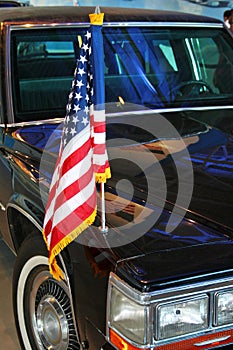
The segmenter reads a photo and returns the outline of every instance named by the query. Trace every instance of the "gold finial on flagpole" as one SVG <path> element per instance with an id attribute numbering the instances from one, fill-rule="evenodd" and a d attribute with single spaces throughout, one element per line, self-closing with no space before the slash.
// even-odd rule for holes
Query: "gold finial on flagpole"
<path id="1" fill-rule="evenodd" d="M 93 25 L 102 25 L 103 23 L 104 13 L 101 13 L 100 11 L 100 7 L 98 6 L 96 6 L 95 11 L 93 14 L 89 14 L 90 22 Z"/>

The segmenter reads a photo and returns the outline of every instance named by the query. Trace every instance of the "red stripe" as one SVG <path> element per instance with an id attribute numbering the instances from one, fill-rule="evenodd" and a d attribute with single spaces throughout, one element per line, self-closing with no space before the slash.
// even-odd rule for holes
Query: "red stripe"
<path id="1" fill-rule="evenodd" d="M 54 208 L 54 212 L 64 203 L 75 195 L 80 192 L 89 184 L 93 177 L 93 169 L 92 165 L 91 165 L 85 174 L 81 177 L 76 180 L 71 184 L 67 187 L 57 196 Z"/>
<path id="2" fill-rule="evenodd" d="M 107 130 L 106 129 L 105 123 L 101 122 L 102 123 L 98 123 L 94 124 L 94 132 L 97 133 L 103 133 Z"/>
<path id="3" fill-rule="evenodd" d="M 94 172 L 97 173 L 101 173 L 99 174 L 105 173 L 106 168 L 110 167 L 109 166 L 109 164 L 107 160 L 104 165 L 100 166 L 96 164 L 94 164 Z"/>
<path id="4" fill-rule="evenodd" d="M 45 227 L 44 228 L 44 234 L 46 238 L 46 240 L 51 231 L 52 227 L 52 220 L 50 219 L 47 223 Z"/>
<path id="5" fill-rule="evenodd" d="M 51 242 L 50 246 L 50 250 L 52 249 L 63 239 L 82 224 L 85 220 L 91 216 L 93 212 L 96 205 L 96 193 L 95 191 L 87 201 L 81 206 L 80 206 L 73 211 L 71 211 L 69 215 L 68 215 L 57 225 L 53 228 Z"/>
<path id="6" fill-rule="evenodd" d="M 106 149 L 105 144 L 94 144 L 93 146 L 93 150 L 95 154 L 105 154 Z"/>
<path id="7" fill-rule="evenodd" d="M 91 138 L 89 138 L 85 143 L 78 148 L 75 149 L 74 152 L 69 155 L 64 161 L 61 168 L 61 176 L 62 176 L 74 166 L 84 159 L 88 153 L 91 147 Z M 77 146 L 76 144 L 75 146 Z"/>
<path id="8" fill-rule="evenodd" d="M 83 152 L 88 152 L 90 148 L 90 137 L 85 144 L 77 150 L 70 154 L 70 156 L 66 159 L 65 160 L 63 164 L 62 169 L 60 169 L 60 174 L 58 174 L 58 176 L 62 176 L 68 171 L 75 165 L 86 157 L 87 153 Z M 61 200 L 66 200 L 69 195 L 71 199 L 71 193 L 72 185 L 69 186 L 69 190 L 67 192 L 67 197 L 62 193 L 58 196 L 58 199 L 54 197 L 56 197 L 56 190 L 59 183 L 60 178 L 59 177 L 50 190 L 48 201 L 46 208 L 49 208 L 53 199 L 55 198 L 56 200 L 55 206 L 53 211 L 54 211 L 59 207 L 58 203 L 61 203 Z M 83 177 L 80 178 L 82 179 L 77 179 L 74 186 L 76 185 L 78 186 L 79 181 L 81 181 L 79 185 L 80 187 L 83 182 Z M 77 192 L 79 189 L 79 186 L 76 191 L 75 186 L 73 189 L 73 193 Z M 62 199 L 59 199 L 60 196 L 62 196 Z M 92 169 L 88 169 L 89 172 Z M 90 178 L 91 174 L 90 176 L 86 178 Z"/>

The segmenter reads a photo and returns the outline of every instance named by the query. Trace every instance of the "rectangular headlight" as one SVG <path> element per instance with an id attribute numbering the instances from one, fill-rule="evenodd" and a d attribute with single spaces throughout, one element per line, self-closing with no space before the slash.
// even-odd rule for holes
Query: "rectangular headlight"
<path id="1" fill-rule="evenodd" d="M 208 295 L 202 295 L 202 296 L 195 298 L 191 300 L 184 300 L 172 303 L 160 305 L 157 306 L 157 336 L 158 340 L 174 337 L 207 329 L 208 325 Z"/>
<path id="2" fill-rule="evenodd" d="M 117 289 L 114 287 L 112 287 L 111 295 L 110 310 L 110 326 L 114 328 L 119 331 L 122 335 L 136 343 L 145 344 L 146 340 L 145 332 L 146 330 L 146 307 L 142 305 L 136 303 L 127 297 Z"/>
<path id="3" fill-rule="evenodd" d="M 219 326 L 233 323 L 233 290 L 230 291 L 220 292 L 216 294 L 216 325 Z"/>

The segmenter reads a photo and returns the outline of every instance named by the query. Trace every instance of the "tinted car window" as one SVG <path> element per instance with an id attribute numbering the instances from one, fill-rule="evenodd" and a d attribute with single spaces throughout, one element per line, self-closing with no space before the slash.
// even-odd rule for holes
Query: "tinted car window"
<path id="1" fill-rule="evenodd" d="M 151 108 L 164 108 L 224 105 L 232 101 L 233 89 L 233 58 L 231 54 L 233 42 L 224 32 L 221 28 L 211 29 L 199 27 L 195 28 L 163 28 L 130 28 L 104 28 L 105 70 L 106 102 L 116 102 L 122 105 L 126 102 L 142 105 Z M 14 32 L 12 51 L 14 59 L 12 63 L 13 77 L 13 93 L 16 121 L 33 120 L 64 116 L 68 95 L 71 85 L 76 61 L 81 45 L 82 28 L 70 29 L 66 28 L 52 31 L 42 30 L 35 30 L 24 32 Z"/>

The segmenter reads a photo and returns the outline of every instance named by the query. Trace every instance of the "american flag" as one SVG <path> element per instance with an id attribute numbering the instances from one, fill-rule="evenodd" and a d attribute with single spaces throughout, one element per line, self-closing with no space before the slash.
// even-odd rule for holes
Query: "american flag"
<path id="1" fill-rule="evenodd" d="M 105 182 L 110 176 L 110 170 L 106 151 L 105 130 L 104 91 L 103 49 L 101 25 L 92 24 L 83 37 L 79 57 L 77 64 L 66 110 L 60 149 L 51 184 L 45 216 L 43 234 L 48 248 L 50 271 L 55 278 L 59 279 L 63 277 L 62 273 L 57 264 L 56 257 L 60 252 L 95 220 L 96 212 L 96 181 Z"/>

